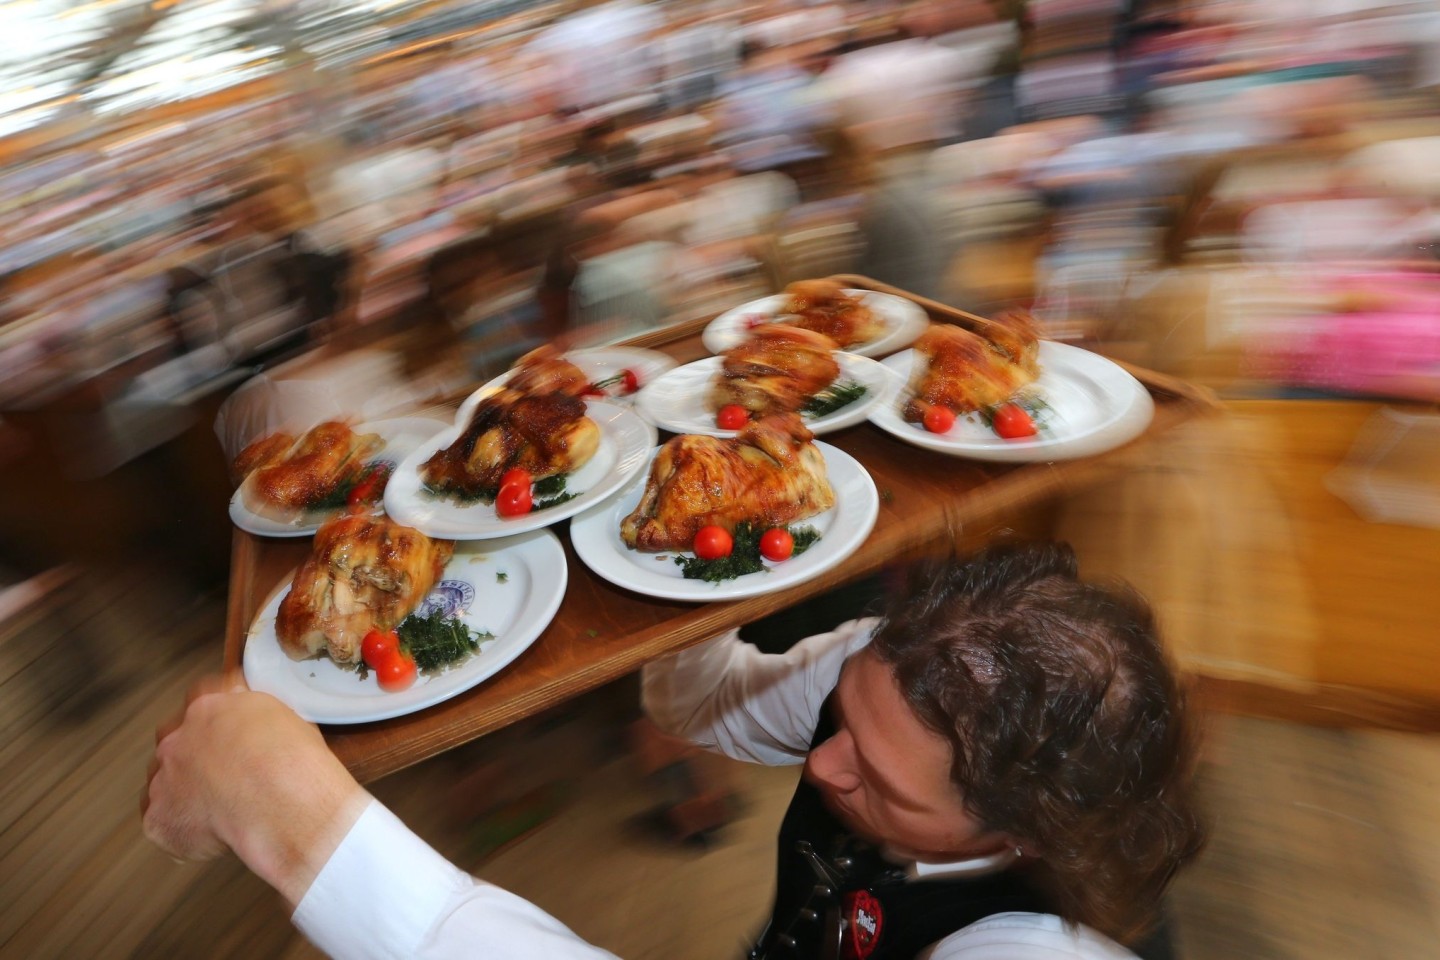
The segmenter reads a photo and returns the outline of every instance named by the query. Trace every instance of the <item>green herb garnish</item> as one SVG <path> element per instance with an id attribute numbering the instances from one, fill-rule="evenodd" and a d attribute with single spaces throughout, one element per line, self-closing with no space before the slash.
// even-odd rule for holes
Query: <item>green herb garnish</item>
<path id="1" fill-rule="evenodd" d="M 863 384 L 852 380 L 834 383 L 829 389 L 810 398 L 802 408 L 802 412 L 808 416 L 817 418 L 836 411 L 858 400 L 868 392 L 868 388 Z"/>
<path id="2" fill-rule="evenodd" d="M 565 491 L 568 474 L 562 473 L 543 478 L 534 482 L 532 486 L 532 494 L 538 498 L 553 497 Z"/>
<path id="3" fill-rule="evenodd" d="M 676 556 L 673 561 L 681 567 L 683 578 L 716 583 L 767 570 L 763 563 L 760 552 L 760 539 L 767 528 L 758 528 L 748 523 L 740 523 L 732 533 L 733 545 L 730 555 L 712 560 L 705 560 L 691 556 Z M 793 540 L 792 558 L 801 554 L 822 537 L 813 526 L 787 527 Z"/>
<path id="4" fill-rule="evenodd" d="M 427 483 L 422 486 L 422 492 L 432 497 L 452 500 L 461 505 L 468 505 L 480 502 L 492 504 L 498 494 L 498 488 L 478 488 L 471 490 L 464 490 L 453 487 L 438 487 Z"/>
<path id="5" fill-rule="evenodd" d="M 471 631 L 459 618 L 448 617 L 438 608 L 425 616 L 413 614 L 405 618 L 396 629 L 403 649 L 410 654 L 421 671 L 441 670 L 463 660 L 478 651 L 481 643 L 495 639 L 492 633 Z"/>
<path id="6" fill-rule="evenodd" d="M 496 579 L 497 583 L 504 583 L 508 582 L 508 575 L 505 571 L 501 571 L 496 573 Z"/>

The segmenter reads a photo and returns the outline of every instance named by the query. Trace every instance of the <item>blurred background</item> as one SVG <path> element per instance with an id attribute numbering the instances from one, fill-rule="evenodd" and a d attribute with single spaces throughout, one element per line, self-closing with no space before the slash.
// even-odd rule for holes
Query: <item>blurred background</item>
<path id="1" fill-rule="evenodd" d="M 153 728 L 195 676 L 218 667 L 230 542 L 226 462 L 265 427 L 277 389 L 297 383 L 366 418 L 445 403 L 543 341 L 595 345 L 711 314 L 807 277 L 857 272 L 980 314 L 1027 306 L 1046 333 L 1215 390 L 1226 415 L 1173 432 L 1126 478 L 1047 506 L 1042 526 L 1074 541 L 1090 573 L 1126 576 L 1155 600 L 1177 655 L 1214 711 L 1205 771 L 1217 841 L 1175 896 L 1188 957 L 1440 957 L 1440 833 L 1428 811 L 1440 777 L 1440 598 L 1431 584 L 1440 541 L 1440 11 L 1435 0 L 950 0 L 943 2 L 388 0 L 18 0 L 0 5 L 0 725 L 0 956 L 310 956 L 274 898 L 233 864 L 176 868 L 140 840 L 134 810 Z M 635 690 L 624 684 L 385 780 L 375 790 L 458 862 L 536 898 L 579 931 L 627 957 L 733 957 L 768 903 L 772 835 L 795 773 L 677 760 L 646 768 L 627 738 Z M 650 816 L 697 797 L 707 812 L 692 822 Z M 573 870 L 578 848 L 617 876 Z"/>

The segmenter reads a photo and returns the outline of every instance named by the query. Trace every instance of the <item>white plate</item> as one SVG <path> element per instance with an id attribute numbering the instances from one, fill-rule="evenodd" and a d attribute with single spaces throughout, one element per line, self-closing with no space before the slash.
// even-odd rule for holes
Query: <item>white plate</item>
<path id="1" fill-rule="evenodd" d="M 293 521 L 287 521 L 276 516 L 267 516 L 252 507 L 258 505 L 253 494 L 253 472 L 233 494 L 229 506 L 229 515 L 235 525 L 241 529 L 256 535 L 275 537 L 296 537 L 312 535 L 322 523 L 336 515 L 339 511 L 306 511 Z M 378 433 L 385 442 L 381 450 L 367 458 L 367 465 L 387 460 L 394 468 L 419 445 L 447 428 L 445 421 L 419 417 L 390 419 L 361 424 L 353 428 L 357 434 Z"/>
<path id="2" fill-rule="evenodd" d="M 677 434 L 701 434 L 720 437 L 733 437 L 738 432 L 717 427 L 710 399 L 712 386 L 722 367 L 723 357 L 709 357 L 672 370 L 641 391 L 637 397 L 635 409 L 642 416 L 659 427 Z M 810 430 L 817 435 L 831 433 L 864 421 L 872 408 L 879 402 L 889 384 L 891 374 L 878 362 L 858 355 L 837 352 L 834 355 L 841 369 L 837 382 L 856 381 L 868 388 L 866 394 L 850 404 L 821 417 L 802 416 Z"/>
<path id="3" fill-rule="evenodd" d="M 1012 441 L 999 437 L 974 413 L 959 418 L 947 434 L 935 434 L 902 418 L 902 405 L 909 395 L 909 381 L 916 354 L 911 349 L 882 361 L 894 375 L 887 393 L 870 413 L 870 420 L 884 430 L 911 444 L 951 455 L 997 462 L 1039 462 L 1092 456 L 1121 445 L 1142 433 L 1153 418 L 1153 400 L 1144 386 L 1114 362 L 1089 351 L 1052 341 L 1040 342 L 1041 377 L 1024 391 L 1038 395 L 1049 407 L 1036 438 Z"/>
<path id="4" fill-rule="evenodd" d="M 863 466 L 848 454 L 826 443 L 816 442 L 826 461 L 829 480 L 835 493 L 836 505 L 823 513 L 797 522 L 791 526 L 813 525 L 821 534 L 821 539 L 801 555 L 780 563 L 764 562 L 769 572 L 751 574 L 721 583 L 685 579 L 673 559 L 679 552 L 649 553 L 628 548 L 619 536 L 621 520 L 637 507 L 648 475 L 648 462 L 645 473 L 619 496 L 576 517 L 570 527 L 571 542 L 581 560 L 596 574 L 614 584 L 645 595 L 683 601 L 728 600 L 776 592 L 807 581 L 838 565 L 865 542 L 878 516 L 879 499 L 874 482 Z"/>
<path id="5" fill-rule="evenodd" d="M 676 367 L 676 361 L 665 354 L 647 349 L 627 347 L 610 347 L 570 351 L 564 357 L 587 375 L 592 383 L 611 378 L 626 369 L 634 370 L 642 388 Z M 478 388 L 461 404 L 454 422 L 460 424 L 468 422 L 470 414 L 482 399 L 507 382 L 513 371 L 508 371 Z M 635 396 L 607 396 L 607 401 L 621 405 L 629 405 Z"/>
<path id="6" fill-rule="evenodd" d="M 924 310 L 912 302 L 893 295 L 857 289 L 845 289 L 846 293 L 861 300 L 878 316 L 885 326 L 886 332 L 877 339 L 849 347 L 848 352 L 867 357 L 878 358 L 902 349 L 913 343 L 928 326 L 929 320 Z M 789 298 L 782 293 L 749 302 L 724 313 L 708 324 L 702 335 L 702 343 L 712 354 L 718 354 L 744 340 L 749 331 L 748 320 L 751 316 L 777 317 L 783 310 Z"/>
<path id="7" fill-rule="evenodd" d="M 461 540 L 488 539 L 543 528 L 573 515 L 609 497 L 643 469 L 657 438 L 656 429 L 629 409 L 599 400 L 586 400 L 587 414 L 600 427 L 601 437 L 597 451 L 587 463 L 568 477 L 566 490 L 579 496 L 556 506 L 509 519 L 498 516 L 494 504 L 479 502 L 463 504 L 447 498 L 431 496 L 424 491 L 419 468 L 437 451 L 449 446 L 463 434 L 466 424 L 455 424 L 416 448 L 400 464 L 387 486 L 384 502 L 388 516 L 433 537 Z"/>
<path id="8" fill-rule="evenodd" d="M 275 634 L 275 620 L 281 600 L 289 592 L 293 571 L 271 596 L 250 627 L 243 657 L 244 675 L 250 688 L 272 694 L 312 722 L 343 724 L 377 721 L 418 711 L 468 690 L 507 666 L 536 640 L 552 620 L 564 596 L 567 579 L 566 560 L 558 539 L 548 531 L 538 531 L 502 540 L 460 544 L 425 604 L 447 604 L 473 630 L 495 634 L 471 658 L 441 674 L 419 677 L 412 688 L 394 693 L 380 690 L 373 672 L 363 682 L 356 671 L 339 666 L 325 656 L 296 662 L 281 649 Z M 505 573 L 505 582 L 499 582 L 498 573 Z"/>

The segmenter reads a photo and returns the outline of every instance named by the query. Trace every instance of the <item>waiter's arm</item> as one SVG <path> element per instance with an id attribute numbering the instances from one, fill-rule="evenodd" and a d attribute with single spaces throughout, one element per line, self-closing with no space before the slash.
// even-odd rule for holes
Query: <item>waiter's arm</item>
<path id="1" fill-rule="evenodd" d="M 193 692 L 182 718 L 161 728 L 143 808 L 145 834 L 173 856 L 204 860 L 230 849 L 293 906 L 295 924 L 330 956 L 345 958 L 453 958 L 476 956 L 478 944 L 489 958 L 588 960 L 613 956 L 585 942 L 535 905 L 454 867 L 366 793 L 327 748 L 318 731 L 272 697 L 215 681 Z"/>
<path id="2" fill-rule="evenodd" d="M 771 765 L 795 764 L 804 761 L 823 703 L 838 681 L 841 667 L 850 655 L 868 644 L 876 620 L 866 618 L 841 624 L 835 631 L 806 638 L 783 654 L 767 654 L 739 639 L 737 630 L 645 666 L 642 677 L 642 697 L 645 711 L 661 729 L 732 758 Z"/>

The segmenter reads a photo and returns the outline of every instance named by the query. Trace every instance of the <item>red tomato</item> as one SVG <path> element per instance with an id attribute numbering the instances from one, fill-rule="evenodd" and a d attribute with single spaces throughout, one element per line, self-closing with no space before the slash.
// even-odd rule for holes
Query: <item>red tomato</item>
<path id="1" fill-rule="evenodd" d="M 721 527 L 712 525 L 701 528 L 697 533 L 693 545 L 694 552 L 699 559 L 706 560 L 715 560 L 729 555 L 733 548 L 733 539 L 730 533 Z"/>
<path id="2" fill-rule="evenodd" d="M 993 430 L 1001 437 L 1007 439 L 1017 439 L 1035 436 L 1038 430 L 1028 412 L 1016 404 L 1006 403 L 995 409 L 992 421 Z"/>
<path id="3" fill-rule="evenodd" d="M 730 404 L 721 407 L 717 413 L 716 422 L 720 428 L 728 430 L 738 430 L 744 427 L 749 419 L 749 412 L 743 407 L 737 404 Z"/>
<path id="4" fill-rule="evenodd" d="M 792 535 L 785 528 L 773 528 L 766 531 L 761 537 L 759 546 L 762 557 L 777 562 L 789 559 L 793 553 L 794 543 Z"/>
<path id="5" fill-rule="evenodd" d="M 384 659 L 374 668 L 378 683 L 382 690 L 389 692 L 397 692 L 408 688 L 416 681 L 417 669 L 414 659 L 397 648 L 394 652 Z"/>
<path id="6" fill-rule="evenodd" d="M 363 661 L 373 669 L 377 669 L 384 660 L 398 651 L 399 647 L 399 638 L 395 631 L 381 631 L 377 629 L 371 629 L 364 637 L 361 650 Z"/>
<path id="7" fill-rule="evenodd" d="M 623 389 L 622 395 L 629 395 L 637 392 L 640 386 L 638 375 L 632 370 L 627 368 L 621 371 L 621 381 Z"/>
<path id="8" fill-rule="evenodd" d="M 532 485 L 533 479 L 530 473 L 522 468 L 517 468 L 508 469 L 502 476 L 500 482 L 500 487 L 503 491 L 505 487 L 513 485 L 520 485 L 528 488 Z"/>
<path id="9" fill-rule="evenodd" d="M 948 408 L 938 405 L 932 405 L 926 410 L 923 420 L 923 424 L 926 430 L 933 433 L 946 433 L 953 427 L 956 418 L 954 413 Z"/>
<path id="10" fill-rule="evenodd" d="M 495 503 L 497 513 L 502 517 L 515 517 L 524 515 L 530 512 L 533 506 L 532 490 L 529 485 L 512 484 L 508 486 L 502 486 L 498 493 Z"/>
<path id="11" fill-rule="evenodd" d="M 602 398 L 606 396 L 604 391 L 592 383 L 587 385 L 582 391 L 582 397 L 591 398 Z"/>
<path id="12" fill-rule="evenodd" d="M 359 482 L 355 484 L 347 495 L 347 505 L 353 506 L 376 502 L 380 499 L 390 476 L 390 469 L 383 465 L 378 465 L 369 469 Z"/>

